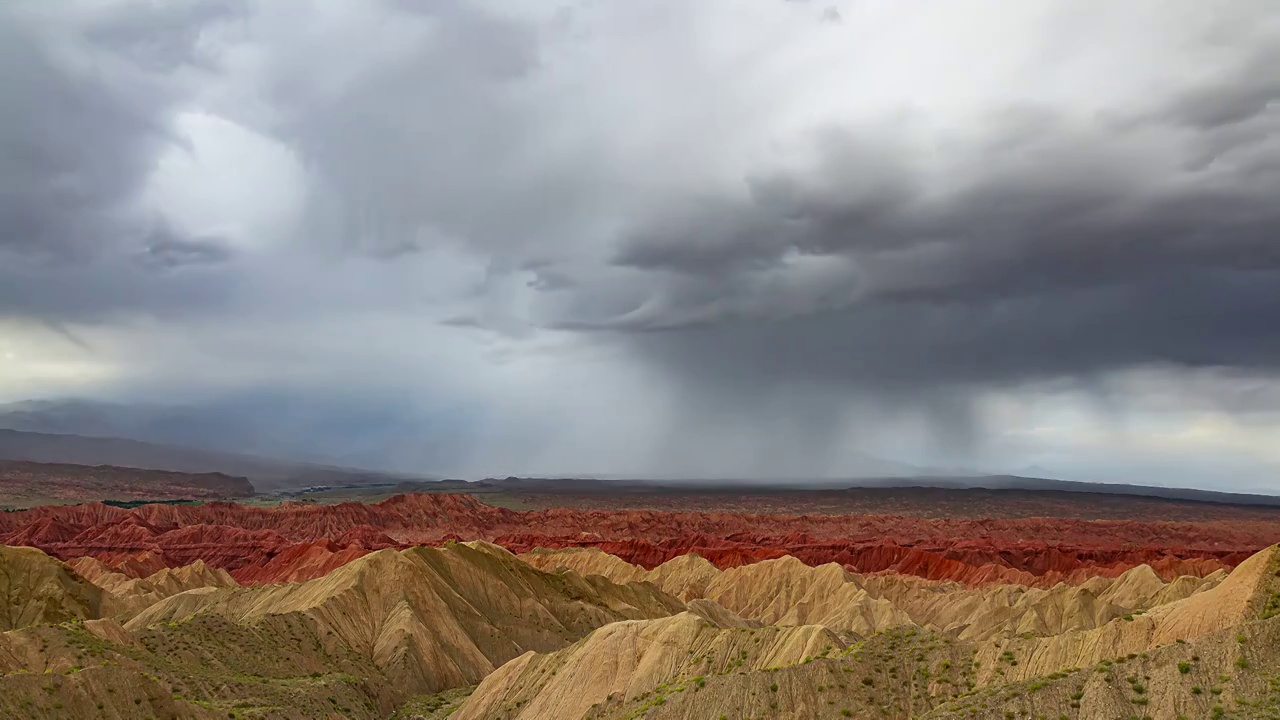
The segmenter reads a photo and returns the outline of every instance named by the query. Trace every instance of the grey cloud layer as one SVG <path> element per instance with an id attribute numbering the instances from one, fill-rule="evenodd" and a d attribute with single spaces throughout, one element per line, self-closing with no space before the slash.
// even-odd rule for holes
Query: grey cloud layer
<path id="1" fill-rule="evenodd" d="M 230 249 L 216 238 L 182 238 L 155 213 L 139 206 L 138 198 L 164 148 L 183 142 L 172 131 L 171 118 L 186 99 L 184 72 L 199 63 L 196 43 L 201 27 L 235 9 L 231 3 L 192 0 L 163 5 L 129 2 L 110 5 L 70 2 L 58 6 L 28 1 L 9 3 L 0 11 L 0 84 L 6 100 L 0 107 L 0 301 L 0 317 L 29 317 L 46 321 L 96 321 L 125 312 L 166 315 L 210 302 L 208 277 L 174 276 L 166 271 L 181 265 L 216 263 L 230 259 Z"/>
<path id="2" fill-rule="evenodd" d="M 199 341 L 254 352 L 236 321 L 247 314 L 276 331 L 260 344 L 262 367 L 327 360 L 316 318 L 331 318 L 333 335 L 358 337 L 362 317 L 394 318 L 406 366 L 433 343 L 468 331 L 517 358 L 523 343 L 564 336 L 568 364 L 596 351 L 659 377 L 707 423 L 762 407 L 794 434 L 837 445 L 842 414 L 851 403 L 909 404 L 964 435 L 970 398 L 986 389 L 1061 378 L 1087 381 L 1141 366 L 1224 368 L 1271 377 L 1280 365 L 1280 67 L 1280 13 L 1271 2 L 1228 1 L 1211 17 L 1192 4 L 1175 4 L 1150 31 L 1189 38 L 1191 60 L 1119 52 L 1056 95 L 1046 89 L 1089 44 L 1081 38 L 1095 21 L 1110 39 L 1147 31 L 1141 5 L 1081 19 L 1065 3 L 1032 55 L 1007 54 L 1026 86 L 990 87 L 968 102 L 943 102 L 950 86 L 894 87 L 911 53 L 886 52 L 883 70 L 870 75 L 846 55 L 850 86 L 807 47 L 844 52 L 831 38 L 875 17 L 857 5 L 763 2 L 746 11 L 727 3 L 590 4 L 545 14 L 537 3 L 226 1 L 75 3 L 60 8 L 28 0 L 0 12 L 0 316 L 103 327 L 135 317 L 200 326 Z M 161 156 L 186 143 L 173 122 L 182 111 L 219 115 L 289 150 L 298 163 L 306 203 L 294 235 L 241 242 L 183 227 L 139 197 Z M 978 2 L 958 33 L 992 30 L 1004 17 Z M 356 378 L 385 375 L 390 347 L 376 360 L 353 360 Z M 1145 63 L 1164 63 L 1187 70 L 1143 86 Z M 862 91 L 866 104 L 826 102 Z M 409 371 L 385 383 L 418 381 Z"/>
<path id="3" fill-rule="evenodd" d="M 805 173 L 751 180 L 737 202 L 714 201 L 655 221 L 655 229 L 636 232 L 615 261 L 659 277 L 662 302 L 637 323 L 635 315 L 598 323 L 598 327 L 651 330 L 635 343 L 681 368 L 704 368 L 710 381 L 741 370 L 757 382 L 781 373 L 818 380 L 933 382 L 952 380 L 1013 381 L 1086 374 L 1150 363 L 1276 369 L 1280 357 L 1280 123 L 1280 105 L 1255 104 L 1253 114 L 1236 114 L 1234 122 L 1182 130 L 1183 116 L 1119 125 L 1094 120 L 1079 128 L 1052 116 L 1033 116 L 1034 128 L 995 127 L 988 150 L 966 165 L 957 191 L 939 195 L 903 161 L 886 163 L 875 143 L 826 138 L 820 145 L 818 166 Z M 835 273 L 808 284 L 811 295 L 775 292 L 805 266 L 796 259 L 828 264 Z M 773 292 L 769 312 L 784 317 L 761 322 L 759 294 Z M 678 333 L 652 331 L 684 325 L 701 327 Z M 1216 148 L 1212 160 L 1198 157 L 1205 147 Z M 1225 83 L 1221 95 L 1237 95 L 1237 88 Z M 1247 85 L 1253 76 L 1230 79 Z"/>

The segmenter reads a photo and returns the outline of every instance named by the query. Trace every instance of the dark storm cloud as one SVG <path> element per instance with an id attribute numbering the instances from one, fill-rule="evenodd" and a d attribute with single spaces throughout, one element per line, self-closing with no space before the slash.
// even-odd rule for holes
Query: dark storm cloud
<path id="1" fill-rule="evenodd" d="M 1280 173 L 1269 170 L 1245 174 L 1240 165 L 1259 162 L 1258 154 L 1220 158 L 1221 165 L 1183 172 L 1177 156 L 1183 149 L 1153 147 L 1138 132 L 1096 125 L 1077 129 L 1049 116 L 1028 131 L 1021 120 L 1000 128 L 1007 131 L 950 181 L 960 187 L 941 198 L 923 182 L 913 182 L 906 167 L 912 158 L 886 159 L 863 139 L 824 137 L 818 148 L 819 164 L 804 171 L 744 180 L 748 191 L 738 202 L 718 200 L 654 222 L 656 227 L 635 233 L 616 260 L 622 266 L 709 277 L 741 268 L 761 270 L 781 266 L 786 255 L 853 258 L 868 269 L 863 294 L 895 296 L 921 295 L 940 300 L 1027 289 L 1083 286 L 1178 268 L 1268 269 L 1280 263 L 1275 231 L 1280 225 L 1280 204 L 1274 203 Z M 1276 159 L 1280 146 L 1253 149 Z"/>
<path id="2" fill-rule="evenodd" d="M 935 386 L 956 383 L 1006 383 L 1066 376 L 1086 377 L 1146 363 L 1273 370 L 1280 364 L 1280 335 L 1274 331 L 1280 307 L 1279 274 L 1222 271 L 1062 292 L 1024 295 L 995 302 L 946 302 L 893 301 L 815 313 L 783 321 L 724 321 L 714 325 L 636 334 L 628 340 L 654 359 L 696 375 L 711 385 L 728 385 L 743 392 L 759 384 L 796 379 L 827 387 L 855 384 L 892 394 L 924 392 Z"/>
<path id="3" fill-rule="evenodd" d="M 122 206 L 137 192 L 164 137 L 159 120 L 169 99 L 158 93 L 140 98 L 134 93 L 119 92 L 107 79 L 87 72 L 78 76 L 65 67 L 10 17 L 0 15 L 0 71 L 6 100 L 0 107 L 0 180 L 5 186 L 0 195 L 0 241 L 11 248 L 60 255 L 95 250 L 103 241 L 104 230 L 116 227 Z"/>
<path id="4" fill-rule="evenodd" d="M 632 314 L 587 325 L 635 332 L 628 340 L 648 358 L 708 385 L 733 384 L 735 391 L 790 378 L 821 385 L 842 383 L 897 392 L 956 383 L 1013 383 L 1057 377 L 1081 377 L 1152 364 L 1280 371 L 1280 117 L 1274 73 L 1260 71 L 1277 48 L 1267 47 L 1229 73 L 1164 101 L 1161 116 L 1071 118 L 1047 110 L 1019 108 L 989 118 L 987 141 L 968 147 L 964 167 L 940 180 L 919 171 L 919 158 L 856 131 L 824 133 L 815 141 L 812 165 L 744 179 L 745 192 L 696 204 L 634 230 L 616 257 L 617 264 L 659 279 L 641 322 Z M 838 268 L 818 281 L 796 280 L 808 292 L 776 293 L 802 265 Z"/>
<path id="5" fill-rule="evenodd" d="M 555 222 L 556 208 L 545 201 L 559 182 L 576 187 L 576 180 L 557 180 L 553 167 L 540 168 L 544 194 L 530 192 L 529 178 L 511 176 L 534 169 L 513 167 L 512 159 L 528 151 L 534 141 L 533 119 L 520 111 L 512 89 L 538 65 L 536 29 L 497 17 L 474 4 L 455 0 L 427 3 L 381 0 L 351 9 L 352 27 L 393 28 L 379 52 L 363 54 L 334 74 L 311 72 L 311 68 L 331 62 L 329 49 L 282 41 L 267 50 L 272 56 L 265 77 L 275 112 L 270 122 L 256 125 L 294 148 L 321 173 L 312 226 L 317 237 L 333 238 L 348 249 L 388 258 L 459 238 L 486 251 L 517 243 L 537 225 Z M 365 42 L 364 35 L 335 28 L 331 41 L 337 43 Z M 270 16 L 263 24 L 263 32 L 279 30 Z"/>
<path id="6" fill-rule="evenodd" d="M 160 310 L 180 287 L 147 289 L 151 277 L 139 273 L 133 259 L 145 254 L 161 265 L 216 259 L 226 250 L 205 240 L 183 238 L 166 229 L 157 237 L 155 218 L 139 212 L 135 203 L 162 149 L 180 141 L 171 132 L 170 117 L 183 99 L 181 84 L 173 77 L 193 55 L 199 29 L 231 6 L 213 2 L 125 3 L 110 8 L 68 3 L 54 13 L 42 3 L 12 2 L 0 10 L 0 140 L 0 315 L 32 316 L 55 320 L 77 320 L 114 309 L 109 303 L 134 298 Z M 156 35 L 153 22 L 165 31 Z"/>

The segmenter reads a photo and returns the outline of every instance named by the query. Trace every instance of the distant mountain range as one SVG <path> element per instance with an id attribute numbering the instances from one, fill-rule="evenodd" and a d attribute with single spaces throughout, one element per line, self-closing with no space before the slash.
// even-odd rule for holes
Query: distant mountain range
<path id="1" fill-rule="evenodd" d="M 131 439 L 28 432 L 0 429 L 0 460 L 97 466 L 102 465 L 190 473 L 220 473 L 248 478 L 260 492 L 317 485 L 333 485 L 383 483 L 406 479 L 402 476 L 356 469 L 292 462 L 138 441 Z"/>
<path id="2" fill-rule="evenodd" d="M 413 472 L 417 467 L 431 467 L 409 454 L 392 463 L 388 459 L 400 448 L 420 444 L 428 458 L 448 455 L 427 447 L 447 443 L 447 437 L 437 437 L 429 427 L 421 432 L 432 440 L 415 441 L 401 429 L 394 444 L 367 443 L 359 453 L 343 445 L 361 446 L 366 435 L 378 436 L 381 420 L 368 412 L 345 415 L 340 423 L 315 420 L 335 408 L 294 408 L 299 419 L 296 428 L 276 416 L 280 408 L 268 403 L 231 410 L 151 405 L 125 405 L 86 400 L 58 400 L 0 404 L 0 460 L 120 466 L 193 473 L 217 472 L 249 478 L 258 490 L 268 492 L 318 485 L 392 484 L 405 480 L 437 480 L 430 472 Z M 598 481 L 618 487 L 631 483 L 685 487 L 773 487 L 825 489 L 856 487 L 920 487 L 1010 489 L 1117 494 L 1235 504 L 1278 505 L 1280 497 L 1182 488 L 1056 480 L 1045 476 L 1052 472 L 1033 465 L 1016 474 L 987 474 L 970 469 L 921 467 L 863 455 L 852 478 L 711 479 L 643 478 L 581 474 L 562 476 L 545 482 Z M 335 460 L 308 450 L 317 443 L 330 449 Z"/>
<path id="3" fill-rule="evenodd" d="M 681 490 L 704 489 L 722 491 L 738 488 L 748 491 L 844 490 L 862 488 L 923 488 L 1009 490 L 1123 495 L 1239 505 L 1280 506 L 1280 496 L 1212 491 L 1184 488 L 1070 481 L 1013 475 L 962 475 L 952 476 L 921 475 L 870 478 L 758 480 L 718 479 L 673 480 L 669 479 L 628 479 L 513 477 L 485 479 L 484 484 L 512 491 L 577 491 L 604 492 L 610 489 L 622 491 L 628 489 L 651 491 L 663 488 Z"/>
<path id="4" fill-rule="evenodd" d="M 87 465 L 107 465 L 191 473 L 215 472 L 248 478 L 259 491 L 270 492 L 316 486 L 393 484 L 408 480 L 436 480 L 432 477 L 389 473 L 354 468 L 284 460 L 148 442 L 124 438 L 30 432 L 0 429 L 0 460 Z M 896 476 L 874 478 L 757 480 L 709 479 L 525 478 L 488 479 L 481 484 L 516 489 L 564 489 L 572 487 L 623 490 L 629 487 L 728 488 L 828 489 L 916 487 L 961 489 L 972 488 L 1114 494 L 1232 504 L 1280 506 L 1280 496 L 1222 492 L 1195 489 L 1070 481 L 1014 475 Z M 465 491 L 468 483 L 457 483 L 460 491 Z"/>
<path id="5" fill-rule="evenodd" d="M 1013 475 L 988 475 L 984 476 L 940 477 L 927 476 L 911 478 L 906 482 L 901 478 L 889 478 L 851 481 L 846 487 L 912 487 L 1009 489 L 1111 494 L 1235 504 L 1280 506 L 1280 496 L 1213 491 L 1185 488 L 1109 483 L 1095 483 Z"/>
<path id="6" fill-rule="evenodd" d="M 153 444 L 330 467 L 363 468 L 385 473 L 418 475 L 439 468 L 456 467 L 468 446 L 466 413 L 442 412 L 422 413 L 391 398 L 347 398 L 339 400 L 297 395 L 282 391 L 228 396 L 192 404 L 123 403 L 84 399 L 32 400 L 0 404 L 0 428 L 39 433 L 109 438 L 125 438 Z"/>

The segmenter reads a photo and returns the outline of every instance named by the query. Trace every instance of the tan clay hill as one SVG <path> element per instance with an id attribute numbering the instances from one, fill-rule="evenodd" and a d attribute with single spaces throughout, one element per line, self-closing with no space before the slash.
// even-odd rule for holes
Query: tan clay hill
<path id="1" fill-rule="evenodd" d="M 104 591 L 102 614 L 120 620 L 127 618 L 165 598 L 190 590 L 208 587 L 238 587 L 238 583 L 224 570 L 209 567 L 199 560 L 189 565 L 176 568 L 163 568 L 145 577 L 137 578 L 115 571 L 101 562 L 91 557 L 81 557 L 67 563 L 68 567 Z"/>
<path id="2" fill-rule="evenodd" d="M 72 572 L 62 563 L 33 548 L 0 546 L 0 594 L 5 600 L 4 612 L 0 617 L 0 631 L 44 623 L 57 623 L 75 619 L 95 618 L 101 614 L 102 594 L 101 589 Z"/>
<path id="3" fill-rule="evenodd" d="M 582 575 L 601 575 L 619 583 L 649 581 L 664 591 L 685 601 L 706 597 L 706 587 L 720 572 L 715 566 L 695 553 L 686 554 L 663 563 L 652 570 L 647 570 L 596 548 L 572 548 L 552 550 L 540 548 L 518 556 L 524 562 L 547 571 L 570 570 Z"/>
<path id="4" fill-rule="evenodd" d="M 683 556 L 648 571 L 595 549 L 539 550 L 520 556 L 524 561 L 547 570 L 566 569 L 582 574 L 599 574 L 619 582 L 647 581 L 684 599 L 706 598 L 740 615 L 766 624 L 790 625 L 819 624 L 834 630 L 866 636 L 883 629 L 914 624 L 970 641 L 1014 634 L 1054 635 L 1072 630 L 1091 629 L 1128 614 L 1190 596 L 1218 584 L 1226 574 L 1220 573 L 1204 578 L 1185 576 L 1166 583 L 1148 566 L 1138 566 L 1115 578 L 1094 578 L 1076 587 L 1063 583 L 1048 589 L 998 584 L 978 588 L 894 574 L 858 575 L 833 563 L 813 568 L 790 556 L 721 571 L 697 556 Z"/>
<path id="5" fill-rule="evenodd" d="M 7 549 L 3 559 L 6 572 L 36 566 L 40 580 L 14 587 L 10 605 L 27 608 L 57 597 L 60 614 L 24 612 L 18 629 L 0 635 L 0 717 L 177 717 L 385 718 L 413 695 L 474 684 L 502 663 L 529 650 L 550 651 L 569 645 L 595 628 L 621 620 L 660 617 L 684 611 L 685 605 L 648 584 L 618 585 L 603 578 L 541 572 L 493 545 L 453 543 L 445 547 L 379 551 L 365 556 L 318 579 L 302 583 L 246 588 L 236 587 L 224 574 L 196 564 L 132 581 L 91 562 L 77 564 L 106 587 L 100 589 L 59 562 L 34 550 Z M 133 604 L 150 595 L 166 595 L 134 615 Z M 129 621 L 95 618 L 113 608 Z M 72 602 L 93 593 L 106 600 L 92 604 Z"/>
<path id="6" fill-rule="evenodd" d="M 979 660 L 994 660 L 1006 652 L 1025 658 L 1024 662 L 1006 669 L 1002 676 L 1006 680 L 1017 680 L 1054 672 L 1069 667 L 1084 667 L 1113 657 L 1142 652 L 1179 641 L 1186 641 L 1241 627 L 1253 620 L 1270 616 L 1280 608 L 1280 551 L 1274 546 L 1246 560 L 1218 585 L 1203 592 L 1153 608 L 1146 613 L 1125 615 L 1095 629 L 1064 633 L 1042 638 L 1011 638 L 985 646 L 979 653 Z"/>
<path id="7" fill-rule="evenodd" d="M 808 658 L 835 650 L 844 651 L 844 643 L 832 631 L 817 625 L 789 627 L 751 628 L 742 623 L 725 627 L 696 612 L 685 612 L 667 618 L 614 623 L 596 631 L 572 647 L 545 656 L 530 652 L 489 675 L 454 718 L 468 720 L 507 716 L 532 719 L 581 718 L 594 706 L 633 698 L 646 699 L 673 683 L 685 679 L 696 685 L 705 676 L 730 671 L 747 672 L 798 665 Z"/>
<path id="8" fill-rule="evenodd" d="M 169 569 L 142 555 L 122 558 L 136 578 L 89 557 L 66 564 L 29 548 L 0 548 L 0 586 L 7 600 L 6 629 L 0 633 L 0 718 L 253 718 L 394 720 L 485 719 L 914 718 L 1280 717 L 1280 550 L 1267 548 L 1226 573 L 1166 580 L 1141 564 L 1117 576 L 1049 587 L 963 584 L 888 573 L 856 574 L 833 562 L 812 567 L 789 556 L 721 570 L 691 553 L 647 570 L 597 550 L 535 551 L 519 557 L 496 545 L 479 542 L 372 551 L 305 582 L 240 587 L 228 573 L 200 562 Z"/>
<path id="9" fill-rule="evenodd" d="M 551 654 L 522 656 L 485 679 L 454 715 L 461 718 L 718 718 L 962 718 L 1085 718 L 1280 717 L 1280 555 L 1274 546 L 1248 559 L 1221 583 L 1162 582 L 1141 570 L 1084 588 L 1100 606 L 1149 605 L 1150 611 L 1094 620 L 1096 627 L 1066 630 L 1045 639 L 1005 634 L 998 639 L 970 640 L 928 629 L 894 628 L 849 644 L 837 634 L 821 651 L 772 653 L 773 640 L 814 626 L 727 628 L 693 615 L 605 627 L 568 649 Z M 1063 606 L 1064 589 L 1021 591 L 1019 602 L 1038 595 L 1039 615 Z M 918 578 L 898 587 L 897 577 L 871 578 L 909 598 L 903 587 L 928 590 Z M 721 637 L 743 637 L 725 653 L 705 650 Z M 775 568 L 752 576 L 758 582 L 783 572 Z M 981 601 L 969 598 L 962 604 L 990 613 Z M 835 576 L 829 568 L 811 568 L 815 575 Z M 1006 599 L 990 598 L 987 606 L 1010 605 Z M 678 621 L 687 624 L 684 632 L 672 632 Z M 580 558 L 572 561 L 584 568 L 592 561 Z M 921 606 L 941 616 L 932 602 Z M 719 577 L 707 586 L 713 594 Z"/>
<path id="10" fill-rule="evenodd" d="M 650 585 L 618 585 L 602 578 L 538 572 L 503 549 L 482 542 L 444 547 L 378 551 L 355 560 L 319 579 L 297 584 L 235 589 L 209 588 L 178 594 L 152 606 L 125 624 L 129 631 L 187 621 L 198 616 L 216 616 L 245 627 L 297 622 L 368 657 L 394 683 L 417 692 L 432 692 L 477 682 L 501 664 L 529 650 L 547 651 L 565 646 L 595 628 L 620 620 L 657 617 L 682 611 L 683 605 Z"/>

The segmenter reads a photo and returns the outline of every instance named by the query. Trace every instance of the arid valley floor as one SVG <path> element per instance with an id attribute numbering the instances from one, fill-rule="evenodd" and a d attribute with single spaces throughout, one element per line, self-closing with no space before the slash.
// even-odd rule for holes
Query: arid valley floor
<path id="1" fill-rule="evenodd" d="M 1054 491 L 903 488 L 790 491 L 738 488 L 608 492 L 597 485 L 560 483 L 458 492 L 373 493 L 318 493 L 307 502 L 88 503 L 40 506 L 0 513 L 0 589 L 7 601 L 0 628 L 0 718 L 313 718 L 493 720 L 831 718 L 1280 718 L 1280 507 Z M 56 477 L 97 488 L 124 470 L 63 468 Z M 236 492 L 234 479 L 197 477 L 176 486 L 209 493 Z"/>

